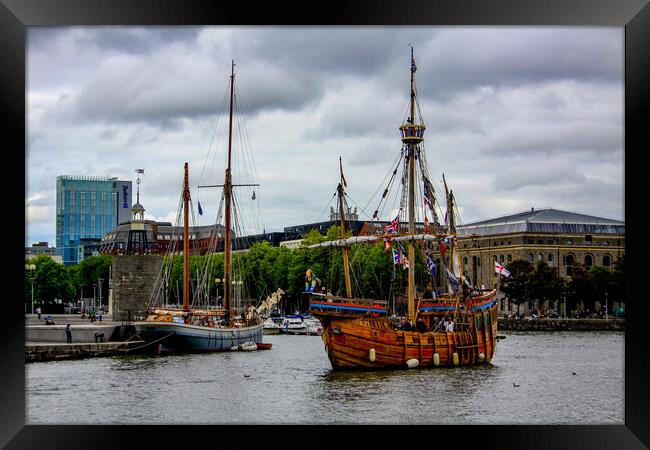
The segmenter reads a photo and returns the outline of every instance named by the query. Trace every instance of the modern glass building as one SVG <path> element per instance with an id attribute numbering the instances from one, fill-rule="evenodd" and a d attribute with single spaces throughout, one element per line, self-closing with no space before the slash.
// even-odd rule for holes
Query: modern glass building
<path id="1" fill-rule="evenodd" d="M 102 237 L 105 233 L 114 228 L 123 220 L 128 220 L 132 199 L 130 181 L 119 181 L 115 178 L 86 176 L 70 176 L 65 175 L 57 177 L 56 196 L 56 251 L 66 265 L 76 264 L 88 256 L 98 255 Z"/>

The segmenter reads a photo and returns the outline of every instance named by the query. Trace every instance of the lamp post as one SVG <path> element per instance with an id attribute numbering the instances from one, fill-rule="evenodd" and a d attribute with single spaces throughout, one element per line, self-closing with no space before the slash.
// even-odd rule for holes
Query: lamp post
<path id="1" fill-rule="evenodd" d="M 34 271 L 37 267 L 33 264 L 28 264 L 30 265 L 26 265 L 26 267 L 31 273 L 30 280 L 31 278 L 31 314 L 34 314 Z"/>
<path id="2" fill-rule="evenodd" d="M 102 292 L 102 284 L 103 280 L 102 278 L 98 278 L 99 290 L 99 305 L 100 309 L 103 309 Z"/>

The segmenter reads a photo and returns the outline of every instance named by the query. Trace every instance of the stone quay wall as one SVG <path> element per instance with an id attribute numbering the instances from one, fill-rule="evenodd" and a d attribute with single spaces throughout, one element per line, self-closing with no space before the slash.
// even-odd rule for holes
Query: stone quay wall
<path id="1" fill-rule="evenodd" d="M 625 323 L 624 319 L 552 319 L 547 318 L 535 319 L 523 318 L 525 319 L 505 318 L 502 317 L 498 319 L 498 331 L 506 330 L 529 331 L 625 331 Z"/>
<path id="2" fill-rule="evenodd" d="M 112 259 L 113 287 L 112 295 L 113 307 L 113 320 L 133 320 L 136 314 L 146 309 L 162 266 L 162 255 L 115 255 Z"/>

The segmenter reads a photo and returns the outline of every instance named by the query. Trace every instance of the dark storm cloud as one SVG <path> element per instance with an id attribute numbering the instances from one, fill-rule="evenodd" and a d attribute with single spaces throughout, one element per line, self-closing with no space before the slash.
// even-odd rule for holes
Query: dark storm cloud
<path id="1" fill-rule="evenodd" d="M 136 28 L 104 27 L 97 29 L 87 27 L 70 30 L 72 45 L 106 54 L 88 79 L 80 80 L 82 87 L 74 104 L 77 120 L 91 120 L 118 123 L 139 121 L 166 127 L 176 119 L 214 115 L 222 103 L 231 58 L 236 60 L 237 82 L 245 93 L 245 112 L 252 114 L 275 109 L 294 111 L 317 102 L 324 96 L 325 86 L 352 78 L 376 83 L 379 91 L 393 92 L 407 88 L 410 53 L 408 43 L 415 44 L 418 69 L 418 90 L 422 99 L 450 100 L 456 93 L 487 85 L 499 86 L 555 79 L 582 79 L 621 80 L 620 50 L 601 31 L 554 28 L 519 29 L 515 27 L 494 29 L 412 28 L 341 27 L 189 28 Z M 43 38 L 40 31 L 34 35 L 36 48 Z M 354 92 L 349 92 L 346 102 L 355 104 Z M 368 128 L 345 122 L 357 131 Z M 56 37 L 63 39 L 61 31 L 55 29 Z"/>

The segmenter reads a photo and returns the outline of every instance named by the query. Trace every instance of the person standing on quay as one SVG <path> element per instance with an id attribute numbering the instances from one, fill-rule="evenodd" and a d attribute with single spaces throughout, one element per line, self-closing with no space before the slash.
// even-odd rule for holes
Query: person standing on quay
<path id="1" fill-rule="evenodd" d="M 70 324 L 67 324 L 66 331 L 67 344 L 68 343 L 72 343 L 72 337 Z"/>
<path id="2" fill-rule="evenodd" d="M 38 307 L 36 308 L 36 312 L 38 316 L 38 320 L 40 321 L 41 317 L 41 309 L 42 308 Z"/>

